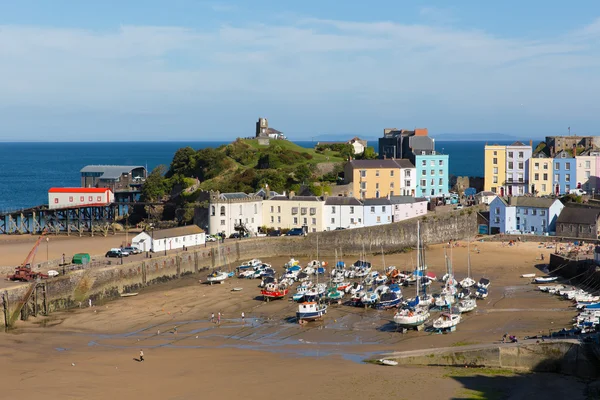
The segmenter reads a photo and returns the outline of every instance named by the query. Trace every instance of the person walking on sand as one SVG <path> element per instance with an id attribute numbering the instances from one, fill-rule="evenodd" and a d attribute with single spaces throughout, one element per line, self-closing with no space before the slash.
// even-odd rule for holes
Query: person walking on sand
<path id="1" fill-rule="evenodd" d="M 91 297 L 88 301 L 89 306 L 91 309 L 92 305 L 92 302 Z"/>
<path id="2" fill-rule="evenodd" d="M 222 313 L 218 312 L 217 320 L 217 324 L 220 325 L 221 319 L 221 314 Z"/>
<path id="3" fill-rule="evenodd" d="M 241 316 L 243 324 L 245 324 L 245 313 L 243 312 L 242 311 Z"/>
<path id="4" fill-rule="evenodd" d="M 175 326 L 174 329 L 174 334 L 177 335 L 177 326 Z"/>
<path id="5" fill-rule="evenodd" d="M 143 350 L 140 350 L 139 357 L 140 362 L 143 362 L 144 360 L 144 354 Z"/>
<path id="6" fill-rule="evenodd" d="M 210 322 L 213 323 L 215 322 L 215 316 L 214 311 L 212 314 L 211 312 L 211 317 Z"/>

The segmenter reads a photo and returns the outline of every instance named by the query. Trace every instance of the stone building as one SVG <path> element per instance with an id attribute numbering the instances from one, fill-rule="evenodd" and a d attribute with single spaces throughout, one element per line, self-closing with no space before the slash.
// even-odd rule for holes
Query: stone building
<path id="1" fill-rule="evenodd" d="M 197 207 L 195 210 L 194 220 L 195 224 L 203 228 L 207 229 L 208 233 L 212 235 L 222 233 L 228 236 L 236 232 L 248 233 L 251 236 L 256 235 L 258 229 L 262 224 L 262 197 L 257 195 L 238 192 L 234 193 L 221 193 L 218 191 L 211 191 L 209 192 L 202 192 L 198 200 L 207 204 L 203 207 Z"/>
<path id="2" fill-rule="evenodd" d="M 568 206 L 562 210 L 557 220 L 556 234 L 557 236 L 586 239 L 598 239 L 599 228 L 598 223 L 600 216 L 600 208 L 587 208 L 576 206 Z"/>

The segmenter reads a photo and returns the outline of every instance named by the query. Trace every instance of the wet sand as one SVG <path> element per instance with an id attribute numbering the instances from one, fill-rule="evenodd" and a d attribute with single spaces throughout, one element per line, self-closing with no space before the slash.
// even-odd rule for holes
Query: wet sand
<path id="1" fill-rule="evenodd" d="M 393 311 L 382 311 L 338 305 L 331 306 L 324 321 L 301 326 L 295 322 L 296 303 L 286 300 L 262 302 L 256 280 L 232 279 L 221 285 L 200 284 L 197 276 L 142 290 L 137 296 L 21 322 L 13 332 L 0 336 L 0 366 L 7 381 L 22 381 L 4 390 L 7 398 L 27 398 L 40 393 L 47 399 L 129 397 L 153 399 L 232 398 L 284 398 L 378 399 L 384 397 L 413 399 L 467 398 L 486 387 L 505 394 L 508 380 L 514 388 L 510 393 L 526 394 L 533 387 L 537 393 L 556 393 L 557 384 L 543 386 L 540 374 L 517 375 L 493 372 L 481 378 L 481 372 L 457 374 L 446 368 L 418 368 L 384 367 L 359 363 L 364 359 L 386 352 L 495 342 L 506 332 L 522 337 L 569 326 L 575 313 L 571 303 L 540 292 L 519 274 L 541 272 L 535 267 L 542 250 L 547 261 L 551 250 L 542 249 L 533 243 L 521 243 L 514 247 L 504 247 L 499 243 L 471 243 L 472 276 L 477 280 L 483 276 L 491 280 L 489 298 L 478 302 L 477 310 L 464 316 L 456 332 L 449 334 L 422 332 L 398 333 L 391 322 Z M 444 274 L 444 254 L 442 246 L 432 246 L 427 252 L 428 273 Z M 459 280 L 466 276 L 467 248 L 459 247 L 452 250 L 455 274 Z M 385 264 L 412 270 L 415 258 L 414 253 L 385 255 Z M 567 378 L 552 377 L 565 388 L 580 389 L 579 384 Z M 263 259 L 280 270 L 287 258 Z M 224 314 L 220 325 L 209 322 L 211 312 Z M 382 255 L 368 257 L 381 271 Z M 146 359 L 143 363 L 135 361 L 142 348 Z M 404 288 L 404 296 L 413 297 L 412 288 Z M 347 257 L 344 261 L 350 265 L 357 257 Z M 440 284 L 435 283 L 431 287 L 439 292 Z M 243 287 L 239 292 L 230 291 L 234 287 Z M 246 321 L 240 320 L 241 312 L 245 313 Z M 302 265 L 311 260 L 302 257 Z M 326 259 L 331 267 L 335 260 Z"/>

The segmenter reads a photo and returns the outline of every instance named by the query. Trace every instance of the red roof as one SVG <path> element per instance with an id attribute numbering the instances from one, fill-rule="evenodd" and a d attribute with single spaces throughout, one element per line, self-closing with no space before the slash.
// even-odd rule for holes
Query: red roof
<path id="1" fill-rule="evenodd" d="M 110 191 L 110 189 L 108 188 L 50 188 L 48 192 L 51 193 L 106 193 L 106 191 Z"/>

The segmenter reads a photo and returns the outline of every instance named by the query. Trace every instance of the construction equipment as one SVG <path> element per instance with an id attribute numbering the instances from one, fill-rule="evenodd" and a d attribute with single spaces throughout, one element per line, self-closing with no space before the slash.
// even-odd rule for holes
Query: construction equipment
<path id="1" fill-rule="evenodd" d="M 31 265 L 35 257 L 35 254 L 41 242 L 46 234 L 46 231 L 44 230 L 23 262 L 20 266 L 16 267 L 15 272 L 7 277 L 10 281 L 22 281 L 27 282 L 35 280 L 38 278 L 43 279 L 47 279 L 48 275 L 43 273 L 35 272 L 31 270 Z"/>

